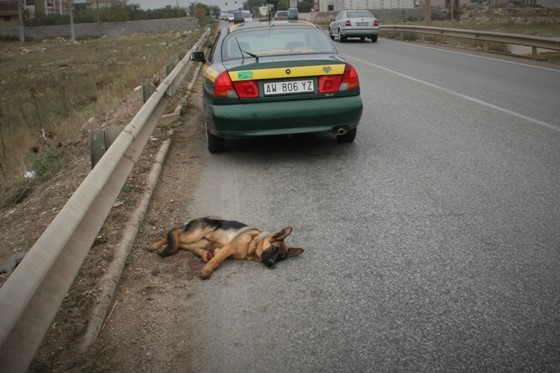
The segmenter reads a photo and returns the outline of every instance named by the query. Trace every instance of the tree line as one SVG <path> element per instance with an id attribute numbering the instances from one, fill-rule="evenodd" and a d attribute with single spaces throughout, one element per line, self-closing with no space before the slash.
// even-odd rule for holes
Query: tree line
<path id="1" fill-rule="evenodd" d="M 167 8 L 142 10 L 138 4 L 128 5 L 114 5 L 108 8 L 92 9 L 88 9 L 80 4 L 74 4 L 73 19 L 74 23 L 116 22 L 154 19 L 175 18 L 184 17 L 188 15 L 188 10 L 184 8 Z M 69 15 L 38 15 L 34 17 L 27 15 L 24 19 L 24 24 L 31 27 L 70 24 L 70 19 Z"/>

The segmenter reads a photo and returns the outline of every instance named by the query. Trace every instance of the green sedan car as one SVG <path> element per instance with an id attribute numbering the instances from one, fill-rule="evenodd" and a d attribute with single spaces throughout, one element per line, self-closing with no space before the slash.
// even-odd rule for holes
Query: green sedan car
<path id="1" fill-rule="evenodd" d="M 230 139 L 274 135 L 287 135 L 317 132 L 332 132 L 339 142 L 351 142 L 355 139 L 363 108 L 357 72 L 337 51 L 333 43 L 325 32 L 313 24 L 302 21 L 268 21 L 245 23 L 224 28 L 219 32 L 207 60 L 203 52 L 192 52 L 190 60 L 204 62 L 204 78 L 203 101 L 209 151 L 213 153 L 225 151 L 226 146 L 225 139 Z"/>

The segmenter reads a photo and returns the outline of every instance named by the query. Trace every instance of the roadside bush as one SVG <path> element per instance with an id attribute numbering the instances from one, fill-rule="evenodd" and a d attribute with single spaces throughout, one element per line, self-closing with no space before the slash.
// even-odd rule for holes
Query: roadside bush
<path id="1" fill-rule="evenodd" d="M 404 32 L 402 35 L 402 40 L 409 41 L 415 41 L 419 39 L 418 34 L 411 32 Z"/>
<path id="2" fill-rule="evenodd" d="M 43 15 L 32 18 L 25 20 L 25 25 L 30 27 L 43 26 L 65 25 L 70 23 L 70 18 L 66 15 L 51 15 L 47 16 Z"/>
<path id="3" fill-rule="evenodd" d="M 42 180 L 43 178 L 54 174 L 60 170 L 62 165 L 58 152 L 58 147 L 51 146 L 46 149 L 41 153 L 33 161 L 31 165 L 31 169 L 35 172 L 35 176 L 38 180 Z"/>

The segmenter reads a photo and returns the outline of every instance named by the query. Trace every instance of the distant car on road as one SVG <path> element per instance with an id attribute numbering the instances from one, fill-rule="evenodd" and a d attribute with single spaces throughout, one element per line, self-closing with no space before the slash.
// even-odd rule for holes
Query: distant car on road
<path id="1" fill-rule="evenodd" d="M 251 12 L 249 11 L 243 11 L 243 17 L 245 22 L 251 22 L 253 21 L 253 17 Z"/>
<path id="2" fill-rule="evenodd" d="M 274 16 L 274 20 L 287 20 L 288 18 L 288 11 L 286 10 L 280 10 L 276 12 Z"/>
<path id="3" fill-rule="evenodd" d="M 247 22 L 252 22 L 252 15 L 250 11 L 243 10 L 245 11 L 239 10 L 241 11 L 235 11 L 234 14 L 234 23 Z"/>
<path id="4" fill-rule="evenodd" d="M 296 8 L 289 8 L 288 11 L 288 19 L 291 20 L 297 20 L 298 18 L 298 9 Z"/>
<path id="5" fill-rule="evenodd" d="M 379 22 L 369 10 L 345 10 L 338 13 L 338 15 L 330 22 L 328 31 L 332 40 L 338 39 L 339 42 L 344 42 L 347 38 L 356 37 L 360 38 L 362 41 L 369 37 L 374 43 L 378 41 L 379 29 Z"/>

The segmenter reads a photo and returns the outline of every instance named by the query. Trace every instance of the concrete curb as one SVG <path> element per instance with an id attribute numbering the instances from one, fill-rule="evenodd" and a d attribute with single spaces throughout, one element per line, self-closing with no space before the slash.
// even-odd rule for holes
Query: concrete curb
<path id="1" fill-rule="evenodd" d="M 147 188 L 138 206 L 127 223 L 122 239 L 115 249 L 114 257 L 100 283 L 101 294 L 98 297 L 98 301 L 92 312 L 87 329 L 79 348 L 80 352 L 85 353 L 97 338 L 101 331 L 110 306 L 113 302 L 113 298 L 125 265 L 126 260 L 131 251 L 133 245 L 140 226 L 143 220 L 153 193 L 155 188 L 171 143 L 171 137 L 174 131 L 170 129 L 168 133 L 169 138 L 164 141 L 157 155 L 147 180 Z"/>

